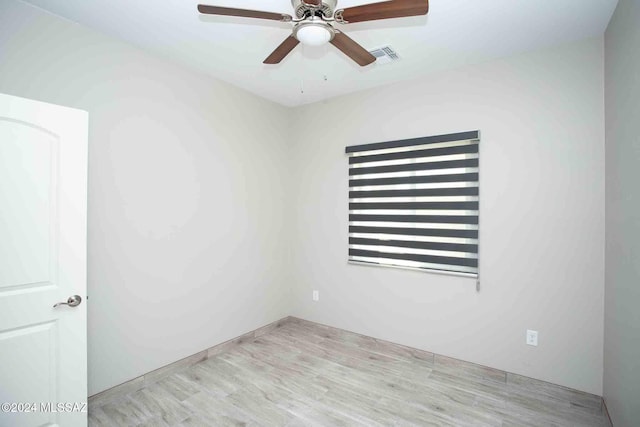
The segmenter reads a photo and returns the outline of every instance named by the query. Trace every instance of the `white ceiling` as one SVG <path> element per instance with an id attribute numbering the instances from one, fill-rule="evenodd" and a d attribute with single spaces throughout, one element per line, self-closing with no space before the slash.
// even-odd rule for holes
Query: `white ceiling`
<path id="1" fill-rule="evenodd" d="M 437 71 L 603 34 L 618 0 L 430 0 L 430 13 L 426 16 L 343 25 L 339 27 L 368 50 L 390 44 L 401 57 L 400 61 L 385 65 L 374 64 L 364 68 L 358 66 L 330 45 L 318 47 L 299 46 L 278 65 L 263 65 L 262 60 L 290 34 L 291 24 L 252 19 L 204 16 L 197 13 L 195 0 L 26 0 L 31 4 L 207 73 L 261 96 L 288 106 L 304 104 L 351 92 L 413 78 Z M 201 0 L 199 3 L 293 14 L 290 0 Z M 366 0 L 338 0 L 338 9 L 373 2 Z"/>

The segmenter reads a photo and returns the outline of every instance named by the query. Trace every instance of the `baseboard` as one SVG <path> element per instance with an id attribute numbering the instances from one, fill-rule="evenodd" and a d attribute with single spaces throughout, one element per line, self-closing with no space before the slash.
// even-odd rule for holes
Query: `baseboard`
<path id="1" fill-rule="evenodd" d="M 114 397 L 123 395 L 135 392 L 149 385 L 159 381 L 171 375 L 176 372 L 228 350 L 233 347 L 246 341 L 254 339 L 271 331 L 281 326 L 290 321 L 290 317 L 286 317 L 251 331 L 229 340 L 157 369 L 146 373 L 138 377 L 95 394 L 89 397 L 89 404 L 93 406 L 96 404 L 100 405 Z"/>
<path id="2" fill-rule="evenodd" d="M 609 424 L 608 423 L 608 427 L 613 427 L 613 423 L 610 416 L 607 405 L 606 406 L 606 401 L 603 396 L 602 400 L 603 408 L 603 409 L 605 416 L 605 417 Z"/>

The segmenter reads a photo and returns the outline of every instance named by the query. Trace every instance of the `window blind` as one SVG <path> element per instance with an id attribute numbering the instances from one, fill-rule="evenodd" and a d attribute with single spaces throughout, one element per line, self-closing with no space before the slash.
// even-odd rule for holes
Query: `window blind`
<path id="1" fill-rule="evenodd" d="M 421 269 L 430 271 L 454 273 L 477 277 L 478 270 L 479 194 L 479 131 L 460 133 L 346 147 L 349 158 L 349 243 L 348 254 L 350 262 Z"/>

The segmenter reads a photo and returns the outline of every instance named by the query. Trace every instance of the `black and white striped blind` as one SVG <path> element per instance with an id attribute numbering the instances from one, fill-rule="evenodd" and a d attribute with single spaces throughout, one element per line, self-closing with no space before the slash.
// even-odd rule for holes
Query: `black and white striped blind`
<path id="1" fill-rule="evenodd" d="M 443 272 L 451 272 L 477 277 L 478 271 L 479 181 L 479 131 L 468 132 L 346 147 L 349 158 L 349 261 L 354 262 L 413 268 Z"/>

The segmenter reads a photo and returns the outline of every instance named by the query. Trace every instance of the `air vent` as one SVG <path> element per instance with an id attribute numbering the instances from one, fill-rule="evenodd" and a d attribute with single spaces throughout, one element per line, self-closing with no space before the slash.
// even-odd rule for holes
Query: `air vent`
<path id="1" fill-rule="evenodd" d="M 369 51 L 376 59 L 376 63 L 381 65 L 390 63 L 396 61 L 400 59 L 396 52 L 395 52 L 391 46 L 386 46 Z"/>

